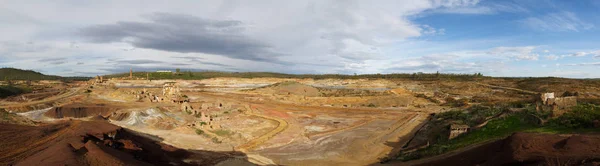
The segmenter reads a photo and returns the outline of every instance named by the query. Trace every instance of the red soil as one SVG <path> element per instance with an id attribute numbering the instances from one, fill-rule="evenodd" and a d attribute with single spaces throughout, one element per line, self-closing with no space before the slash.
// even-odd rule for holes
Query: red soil
<path id="1" fill-rule="evenodd" d="M 600 135 L 580 135 L 564 136 L 548 134 L 524 133 L 516 133 L 505 139 L 490 143 L 443 158 L 439 159 L 431 159 L 425 163 L 420 165 L 600 165 Z M 415 165 L 415 163 L 409 165 Z"/>
<path id="2" fill-rule="evenodd" d="M 230 152 L 187 151 L 160 143 L 160 139 L 148 139 L 130 131 L 103 121 L 64 121 L 59 123 L 39 126 L 26 126 L 10 124 L 0 124 L 0 165 L 174 165 L 213 165 L 224 160 L 235 157 L 246 157 L 242 153 Z M 190 159 L 195 163 L 184 163 L 183 159 Z"/>

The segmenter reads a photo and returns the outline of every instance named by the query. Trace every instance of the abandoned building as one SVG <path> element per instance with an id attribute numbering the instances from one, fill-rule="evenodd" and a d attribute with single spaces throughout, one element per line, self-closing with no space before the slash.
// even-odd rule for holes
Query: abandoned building
<path id="1" fill-rule="evenodd" d="M 551 111 L 553 117 L 557 117 L 563 114 L 567 111 L 569 107 L 576 106 L 577 104 L 577 99 L 575 96 L 559 97 L 555 97 L 555 93 L 542 93 L 540 97 L 541 101 L 536 103 L 536 110 L 541 111 Z"/>
<path id="2" fill-rule="evenodd" d="M 102 77 L 104 76 L 96 76 L 94 82 L 95 83 L 99 84 L 104 83 L 108 80 L 106 80 Z"/>
<path id="3" fill-rule="evenodd" d="M 453 139 L 463 134 L 468 132 L 470 129 L 471 128 L 467 125 L 465 125 L 451 124 L 449 128 L 450 132 L 449 134 L 449 138 L 447 139 Z"/>
<path id="4" fill-rule="evenodd" d="M 180 89 L 176 82 L 168 82 L 163 85 L 163 91 L 162 89 L 163 95 L 163 96 L 168 97 L 175 97 L 180 96 Z"/>

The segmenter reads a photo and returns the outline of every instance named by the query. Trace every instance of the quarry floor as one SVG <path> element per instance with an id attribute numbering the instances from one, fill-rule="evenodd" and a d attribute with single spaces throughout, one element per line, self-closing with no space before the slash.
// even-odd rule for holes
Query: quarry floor
<path id="1" fill-rule="evenodd" d="M 87 121 L 94 121 L 96 114 L 105 117 L 122 114 L 127 116 L 121 119 L 107 118 L 108 122 L 121 127 L 160 138 L 163 143 L 182 149 L 212 151 L 236 151 L 244 153 L 252 164 L 303 165 L 367 165 L 376 163 L 395 149 L 403 146 L 406 141 L 400 138 L 407 138 L 415 128 L 425 121 L 430 113 L 440 111 L 443 107 L 429 106 L 425 108 L 411 107 L 391 107 L 379 108 L 330 106 L 322 104 L 296 104 L 292 102 L 278 101 L 273 98 L 273 94 L 261 94 L 244 91 L 246 89 L 268 85 L 282 80 L 253 81 L 248 82 L 213 80 L 213 86 L 194 87 L 195 82 L 181 81 L 182 87 L 182 93 L 189 97 L 192 103 L 227 103 L 233 105 L 231 109 L 214 111 L 220 116 L 219 129 L 214 130 L 196 126 L 191 128 L 190 124 L 197 124 L 197 118 L 180 110 L 180 104 L 165 102 L 157 103 L 133 101 L 131 95 L 123 92 L 146 89 L 159 93 L 162 81 L 149 82 L 143 81 L 126 81 L 116 82 L 117 88 L 95 86 L 90 94 L 84 92 L 85 87 L 77 87 L 69 89 L 64 93 L 43 100 L 26 103 L 2 103 L 3 107 L 35 105 L 42 103 L 52 103 L 43 108 L 33 110 L 15 109 L 18 114 L 43 123 L 52 123 L 58 119 L 71 119 Z M 51 113 L 55 107 L 68 106 L 74 102 L 79 107 L 103 106 L 113 109 L 97 111 L 90 109 L 83 116 L 79 115 L 70 117 L 52 117 Z M 374 82 L 359 88 L 394 88 L 382 83 Z M 339 82 L 331 85 L 318 83 L 323 86 L 338 86 Z M 196 134 L 197 129 L 203 130 L 205 134 Z M 238 161 L 225 160 L 222 164 Z M 350 105 L 355 100 L 348 100 Z"/>

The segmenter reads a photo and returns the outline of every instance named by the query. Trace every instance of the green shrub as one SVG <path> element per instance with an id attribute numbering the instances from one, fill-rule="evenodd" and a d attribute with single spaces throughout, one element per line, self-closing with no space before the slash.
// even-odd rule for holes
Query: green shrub
<path id="1" fill-rule="evenodd" d="M 219 138 L 214 137 L 211 139 L 213 143 L 216 143 L 219 144 L 223 142 L 218 139 Z"/>
<path id="2" fill-rule="evenodd" d="M 196 129 L 195 132 L 197 135 L 201 135 L 204 134 L 204 131 L 200 129 Z"/>
<path id="3" fill-rule="evenodd" d="M 594 128 L 594 120 L 600 120 L 600 107 L 592 104 L 581 104 L 572 108 L 572 111 L 566 113 L 556 119 L 550 120 L 552 125 L 564 127 L 577 129 L 584 128 Z"/>

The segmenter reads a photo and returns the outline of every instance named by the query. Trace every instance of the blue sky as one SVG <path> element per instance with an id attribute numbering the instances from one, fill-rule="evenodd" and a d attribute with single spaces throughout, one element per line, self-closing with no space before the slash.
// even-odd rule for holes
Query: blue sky
<path id="1" fill-rule="evenodd" d="M 184 70 L 261 71 L 292 73 L 360 73 L 410 73 L 414 72 L 479 73 L 494 76 L 551 76 L 577 78 L 600 78 L 600 72 L 595 72 L 600 66 L 600 1 L 590 0 L 567 1 L 551 0 L 434 0 L 324 1 L 320 0 L 294 1 L 261 0 L 255 1 L 228 0 L 184 1 L 123 1 L 119 0 L 91 1 L 63 0 L 50 2 L 6 0 L 0 8 L 0 36 L 0 67 L 11 67 L 36 70 L 44 73 L 68 76 L 89 76 L 127 71 L 131 68 L 137 71 L 150 71 L 180 68 Z"/>

